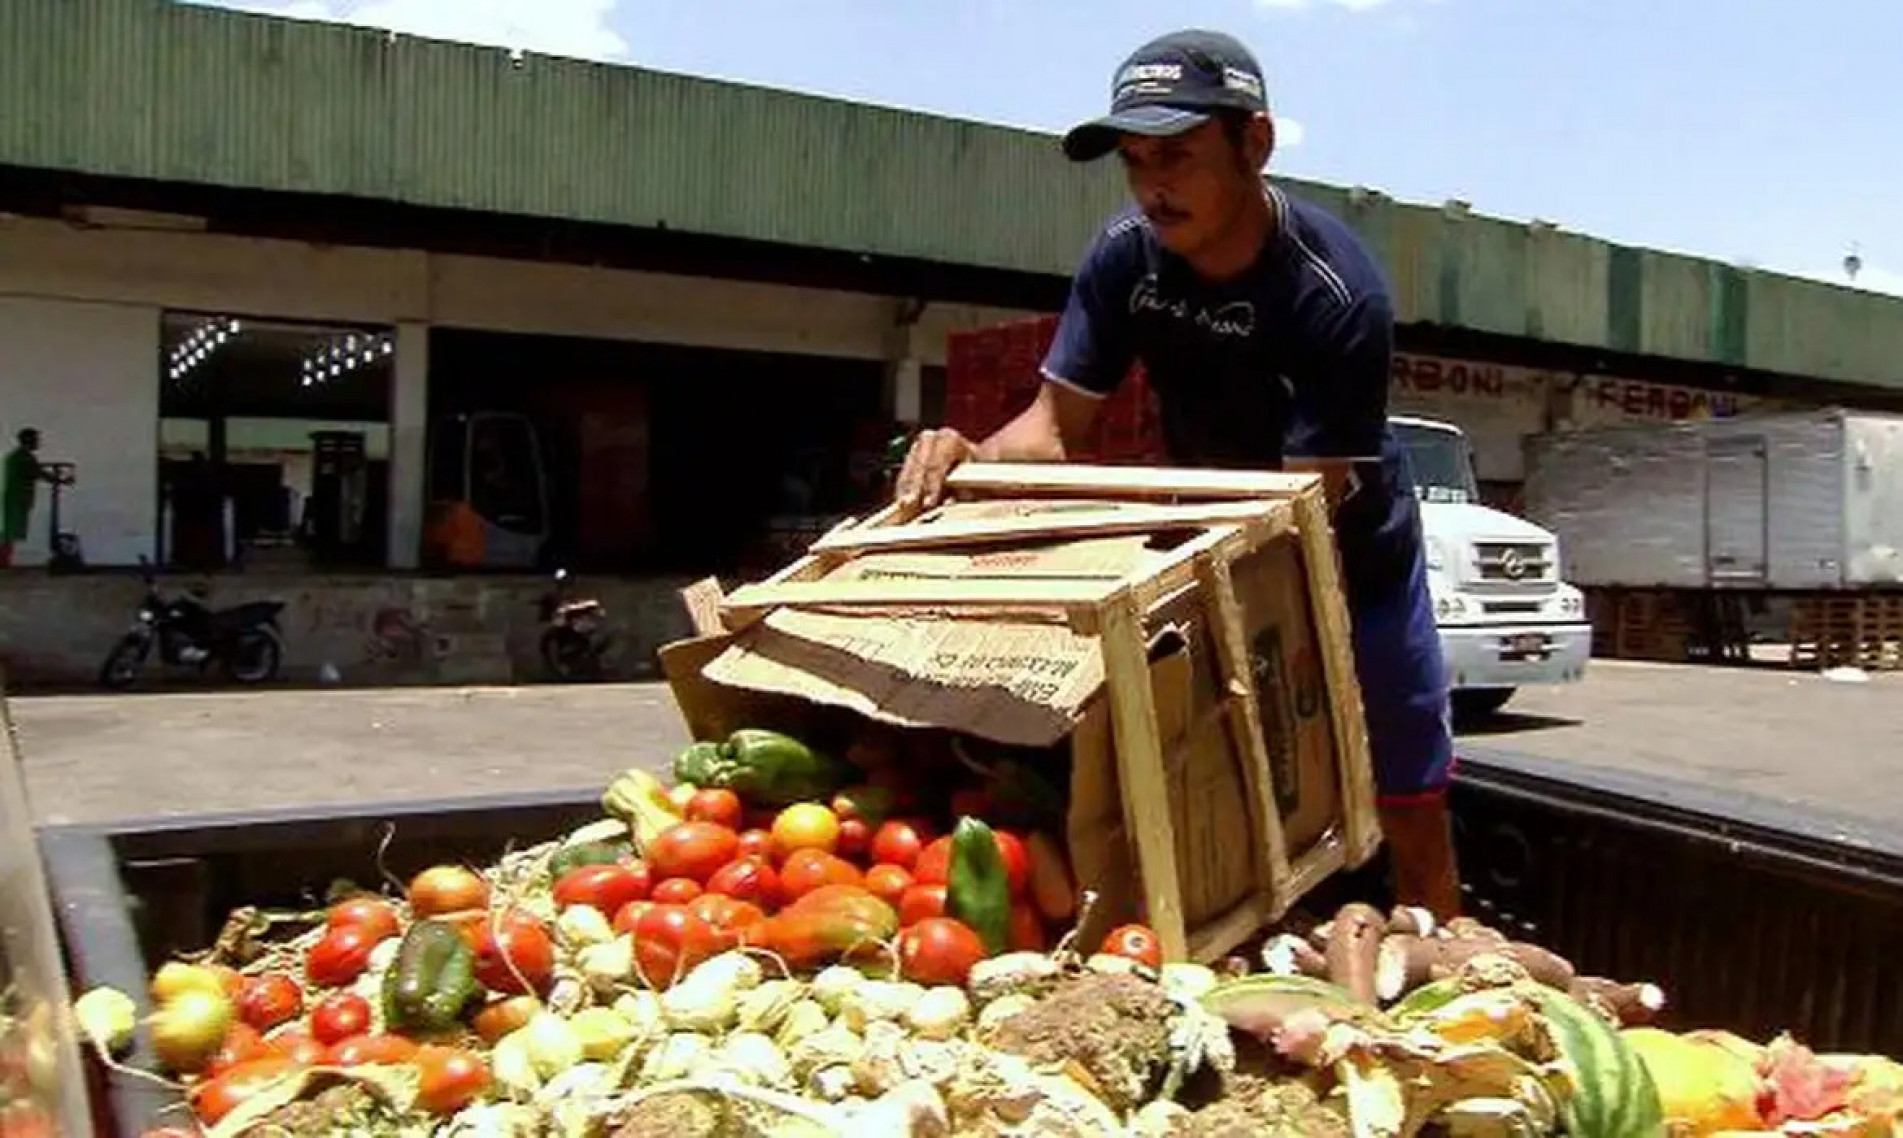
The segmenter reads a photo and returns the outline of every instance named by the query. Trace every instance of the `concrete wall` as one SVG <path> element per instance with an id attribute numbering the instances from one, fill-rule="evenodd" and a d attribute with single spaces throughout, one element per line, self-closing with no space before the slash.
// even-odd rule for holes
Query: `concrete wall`
<path id="1" fill-rule="evenodd" d="M 374 322 L 422 321 L 436 325 L 876 359 L 892 358 L 892 333 L 902 309 L 898 300 L 839 291 L 717 281 L 681 276 L 394 250 L 326 246 L 180 231 L 84 228 L 44 219 L 0 219 L 0 294 L 136 303 L 243 316 Z M 906 346 L 923 364 L 942 365 L 945 337 L 950 330 L 1021 317 L 1023 312 L 954 305 L 930 305 L 921 316 Z"/>
<path id="2" fill-rule="evenodd" d="M 540 577 L 386 578 L 255 575 L 207 579 L 184 576 L 160 579 L 162 596 L 179 595 L 195 583 L 208 589 L 203 602 L 219 608 L 258 599 L 284 600 L 284 683 L 316 684 L 326 664 L 335 669 L 340 683 L 351 686 L 531 682 L 544 676 L 537 649 L 541 631 L 536 602 L 550 582 Z M 92 685 L 105 657 L 136 614 L 143 589 L 132 574 L 56 577 L 33 573 L 0 574 L 0 657 L 12 682 L 22 687 Z M 605 604 L 617 641 L 606 662 L 612 677 L 625 679 L 658 678 L 657 648 L 690 632 L 677 592 L 685 580 L 577 580 L 574 595 L 598 597 Z M 197 683 L 194 671 L 150 666 L 149 681 Z"/>
<path id="3" fill-rule="evenodd" d="M 42 432 L 41 460 L 75 462 L 78 483 L 62 490 L 61 529 L 79 535 L 85 557 L 96 562 L 127 564 L 153 549 L 157 500 L 158 388 L 154 375 L 159 349 L 159 309 L 148 305 L 105 303 L 0 295 L 0 450 L 11 450 L 18 430 L 32 425 Z M 52 489 L 41 485 L 29 540 L 16 551 L 16 564 L 35 565 L 45 562 Z"/>

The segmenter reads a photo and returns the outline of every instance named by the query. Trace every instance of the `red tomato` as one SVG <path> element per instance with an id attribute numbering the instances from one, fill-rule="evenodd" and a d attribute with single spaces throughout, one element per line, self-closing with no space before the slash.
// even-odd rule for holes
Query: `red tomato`
<path id="1" fill-rule="evenodd" d="M 596 864 L 576 867 L 561 876 L 554 885 L 553 898 L 559 910 L 577 904 L 590 906 L 610 917 L 629 902 L 646 898 L 650 887 L 647 871 L 637 874 L 631 867 L 614 864 Z"/>
<path id="2" fill-rule="evenodd" d="M 1014 950 L 1042 952 L 1047 948 L 1045 928 L 1035 907 L 1025 901 L 1013 904 L 1010 916 L 1009 933 L 1010 948 Z"/>
<path id="3" fill-rule="evenodd" d="M 1124 957 L 1157 969 L 1162 968 L 1163 954 L 1159 936 L 1149 927 L 1139 924 L 1127 924 L 1114 929 L 1107 935 L 1099 951 L 1105 954 Z"/>
<path id="4" fill-rule="evenodd" d="M 236 1002 L 236 1009 L 240 1019 L 260 1032 L 268 1031 L 297 1017 L 303 1011 L 303 994 L 297 983 L 288 976 L 278 973 L 271 973 L 249 979 Z"/>
<path id="5" fill-rule="evenodd" d="M 915 982 L 928 985 L 964 985 L 972 966 L 986 958 L 984 944 L 976 932 L 963 923 L 947 918 L 936 917 L 923 920 L 903 930 L 898 938 L 898 951 L 902 975 Z"/>
<path id="6" fill-rule="evenodd" d="M 739 943 L 744 930 L 766 920 L 766 914 L 759 906 L 717 893 L 706 893 L 691 903 L 688 908 L 721 935 L 724 947 L 731 947 Z"/>
<path id="7" fill-rule="evenodd" d="M 864 877 L 855 866 L 834 854 L 815 849 L 794 850 L 780 869 L 780 892 L 783 903 L 790 903 L 818 888 L 828 885 L 860 885 Z"/>
<path id="8" fill-rule="evenodd" d="M 277 1057 L 266 1057 L 243 1062 L 214 1077 L 198 1083 L 188 1092 L 188 1098 L 199 1119 L 207 1125 L 214 1125 L 248 1099 L 295 1069 L 296 1065 L 291 1060 Z"/>
<path id="9" fill-rule="evenodd" d="M 875 831 L 870 848 L 871 858 L 875 863 L 896 865 L 912 873 L 930 833 L 913 821 L 894 819 L 884 823 Z"/>
<path id="10" fill-rule="evenodd" d="M 755 857 L 771 862 L 775 857 L 775 849 L 770 828 L 751 828 L 741 832 L 737 839 L 737 858 Z"/>
<path id="11" fill-rule="evenodd" d="M 310 1032 L 301 1027 L 295 1027 L 278 1033 L 267 1041 L 267 1055 L 288 1059 L 297 1064 L 305 1066 L 314 1066 L 323 1064 L 327 1051 L 325 1044 L 313 1038 Z"/>
<path id="12" fill-rule="evenodd" d="M 704 890 L 701 884 L 690 878 L 679 877 L 663 880 L 654 886 L 651 895 L 652 901 L 665 904 L 686 904 L 701 896 Z"/>
<path id="13" fill-rule="evenodd" d="M 541 1005 L 535 997 L 525 995 L 498 998 L 484 1005 L 473 1018 L 472 1025 L 479 1036 L 491 1046 L 514 1031 L 526 1025 Z"/>
<path id="14" fill-rule="evenodd" d="M 729 829 L 740 830 L 743 820 L 743 807 L 738 795 L 729 789 L 710 788 L 698 790 L 689 800 L 684 813 L 686 820 L 712 823 Z"/>
<path id="15" fill-rule="evenodd" d="M 612 923 L 613 931 L 618 935 L 627 935 L 633 933 L 641 916 L 656 904 L 649 900 L 631 902 L 622 908 L 615 916 Z"/>
<path id="16" fill-rule="evenodd" d="M 438 865 L 424 870 L 413 879 L 408 888 L 408 899 L 415 917 L 427 917 L 486 908 L 489 902 L 489 888 L 485 879 L 474 871 L 459 865 Z"/>
<path id="17" fill-rule="evenodd" d="M 273 1049 L 267 1045 L 258 1029 L 247 1022 L 240 1021 L 232 1023 L 218 1049 L 205 1066 L 205 1074 L 213 1076 L 250 1060 L 269 1057 L 273 1054 Z"/>
<path id="18" fill-rule="evenodd" d="M 312 1008 L 310 1034 L 315 1040 L 326 1045 L 332 1045 L 354 1036 L 369 1032 L 372 1020 L 372 1009 L 366 999 L 352 992 L 336 992 L 326 996 Z"/>
<path id="19" fill-rule="evenodd" d="M 637 973 L 651 988 L 664 989 L 696 965 L 721 951 L 723 936 L 687 906 L 655 904 L 640 916 L 633 931 Z"/>
<path id="20" fill-rule="evenodd" d="M 417 1044 L 403 1036 L 385 1033 L 355 1035 L 330 1047 L 325 1056 L 325 1065 L 345 1067 L 372 1064 L 398 1064 L 410 1061 L 417 1052 Z"/>
<path id="21" fill-rule="evenodd" d="M 1028 852 L 1024 842 L 1013 834 L 1002 830 L 994 830 L 994 837 L 1007 873 L 1010 894 L 1014 898 L 1021 898 L 1027 895 L 1030 879 L 1030 868 Z"/>
<path id="22" fill-rule="evenodd" d="M 703 882 L 736 857 L 738 846 L 738 835 L 732 828 L 707 822 L 681 822 L 663 831 L 645 849 L 645 860 L 651 871 L 659 878 L 684 877 Z"/>
<path id="23" fill-rule="evenodd" d="M 343 900 L 330 908 L 326 922 L 330 928 L 357 926 L 369 930 L 378 941 L 399 933 L 399 923 L 396 911 L 392 905 L 381 898 L 363 896 Z"/>
<path id="24" fill-rule="evenodd" d="M 380 940 L 371 930 L 354 924 L 330 929 L 307 953 L 306 970 L 309 981 L 318 987 L 341 987 L 354 981 L 367 967 L 371 953 Z"/>
<path id="25" fill-rule="evenodd" d="M 876 864 L 865 874 L 864 884 L 866 889 L 897 909 L 905 893 L 913 885 L 913 878 L 905 868 L 891 864 Z"/>
<path id="26" fill-rule="evenodd" d="M 491 991 L 510 994 L 545 993 L 552 981 L 555 958 L 554 946 L 546 925 L 522 909 L 510 909 L 497 920 L 483 922 L 475 932 L 475 979 Z"/>
<path id="27" fill-rule="evenodd" d="M 428 1044 L 418 1051 L 415 1062 L 421 1077 L 417 1103 L 425 1110 L 438 1115 L 451 1114 L 461 1110 L 489 1088 L 491 1078 L 489 1068 L 480 1056 L 465 1049 Z"/>
<path id="28" fill-rule="evenodd" d="M 949 879 L 949 872 L 952 853 L 952 840 L 950 835 L 936 839 L 927 844 L 919 854 L 912 869 L 915 878 L 919 883 L 934 884 L 946 884 Z"/>
<path id="29" fill-rule="evenodd" d="M 901 896 L 899 911 L 901 927 L 907 927 L 925 920 L 944 916 L 947 908 L 947 886 L 941 883 L 915 884 L 907 888 Z"/>
<path id="30" fill-rule="evenodd" d="M 840 822 L 834 850 L 840 857 L 857 858 L 866 854 L 871 847 L 872 829 L 863 819 L 849 818 Z"/>
<path id="31" fill-rule="evenodd" d="M 744 856 L 717 871 L 706 883 L 707 893 L 724 895 L 740 901 L 747 901 L 766 910 L 780 905 L 781 885 L 779 876 L 768 859 L 762 856 Z"/>

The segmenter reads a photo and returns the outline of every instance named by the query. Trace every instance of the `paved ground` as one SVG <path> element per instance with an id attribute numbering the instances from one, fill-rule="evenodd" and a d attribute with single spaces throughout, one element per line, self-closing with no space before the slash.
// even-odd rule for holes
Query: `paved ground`
<path id="1" fill-rule="evenodd" d="M 595 791 L 626 765 L 665 763 L 685 737 L 664 685 L 511 688 L 281 691 L 273 693 L 23 697 L 13 701 L 35 813 L 43 823 L 562 788 Z M 1761 796 L 1890 822 L 1903 812 L 1903 676 L 1880 676 L 1860 685 L 1778 670 L 1745 670 L 1595 661 L 1582 685 L 1522 692 L 1496 722 L 1468 737 L 1517 752 L 1734 786 Z"/>
<path id="2" fill-rule="evenodd" d="M 667 763 L 684 740 L 684 730 L 665 685 L 634 685 L 300 690 L 248 693 L 20 697 L 11 702 L 35 814 L 41 822 L 96 821 L 123 818 L 574 788 L 596 793 L 622 768 Z"/>
<path id="3" fill-rule="evenodd" d="M 1842 813 L 1891 826 L 1903 815 L 1903 674 L 1874 673 L 1863 683 L 1842 682 L 1776 667 L 1730 668 L 1593 660 L 1583 684 L 1522 690 L 1495 722 L 1466 736 L 1501 749 L 1721 786 L 1779 802 Z"/>

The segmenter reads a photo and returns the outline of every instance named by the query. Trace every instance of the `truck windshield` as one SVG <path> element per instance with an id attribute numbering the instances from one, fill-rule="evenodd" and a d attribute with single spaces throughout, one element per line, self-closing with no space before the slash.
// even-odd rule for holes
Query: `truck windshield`
<path id="1" fill-rule="evenodd" d="M 1480 499 L 1465 437 L 1457 432 L 1409 423 L 1394 423 L 1393 427 L 1407 460 L 1408 472 L 1418 498 L 1431 502 L 1473 503 Z"/>

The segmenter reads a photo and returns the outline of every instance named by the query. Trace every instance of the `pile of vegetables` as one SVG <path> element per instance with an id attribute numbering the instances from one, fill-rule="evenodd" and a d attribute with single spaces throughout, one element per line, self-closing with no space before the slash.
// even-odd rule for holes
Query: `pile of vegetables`
<path id="1" fill-rule="evenodd" d="M 307 914 L 236 912 L 212 950 L 158 969 L 143 1024 L 154 1056 L 187 1107 L 176 1134 L 709 1135 L 1232 1135 L 1576 1134 L 1617 1138 L 1684 1133 L 1887 1134 L 1903 1090 L 1893 1063 L 1812 1056 L 1787 1039 L 1763 1048 L 1717 1033 L 1668 1034 L 1650 1025 L 1665 1001 L 1656 987 L 1580 976 L 1559 956 L 1464 919 L 1439 928 L 1426 912 L 1348 905 L 1327 921 L 1296 920 L 1218 968 L 1165 960 L 1152 930 L 1127 924 L 1089 947 L 1076 943 L 1092 897 L 1073 882 L 1055 831 L 1063 800 L 1030 764 L 958 754 L 927 778 L 865 750 L 837 760 L 776 731 L 750 730 L 688 747 L 674 762 L 674 787 L 634 769 L 606 789 L 603 820 L 486 868 L 433 865 L 382 894 L 354 890 Z M 102 1061 L 115 1066 L 141 1023 L 136 1002 L 103 987 L 82 995 L 74 1011 Z"/>

